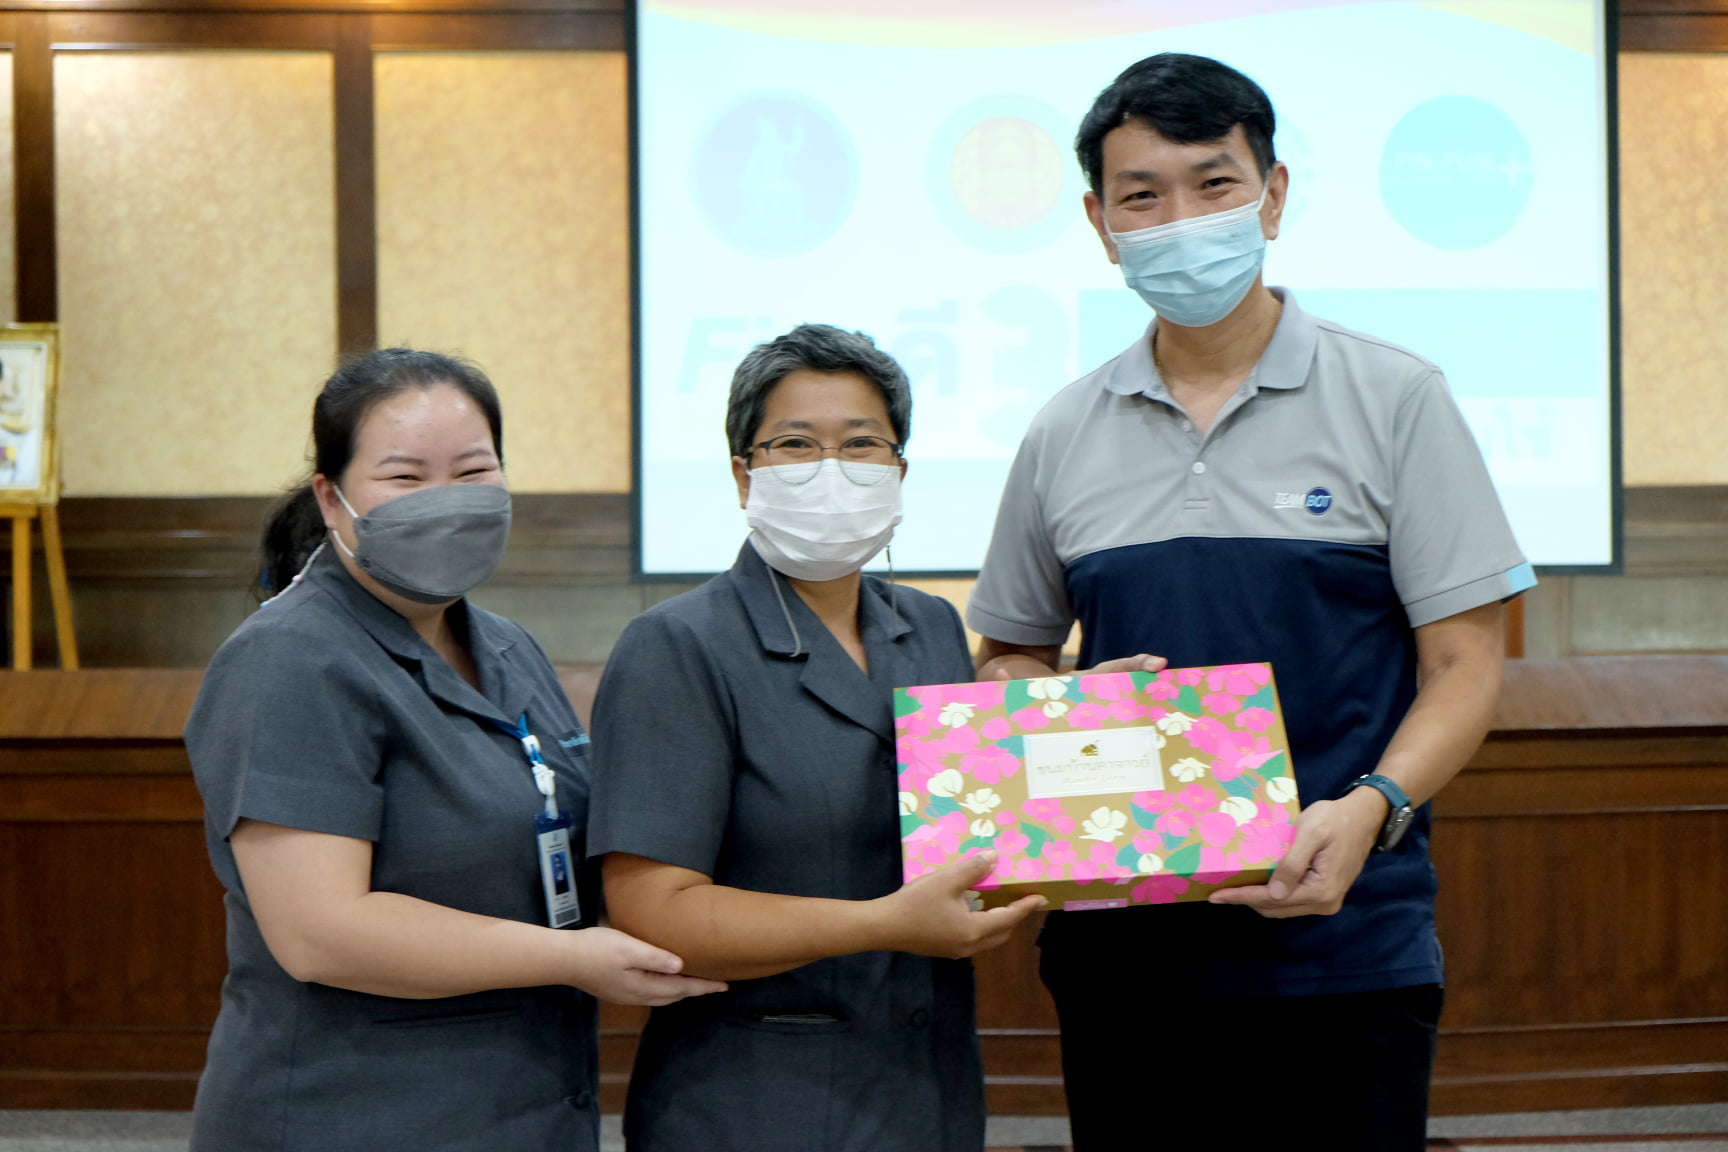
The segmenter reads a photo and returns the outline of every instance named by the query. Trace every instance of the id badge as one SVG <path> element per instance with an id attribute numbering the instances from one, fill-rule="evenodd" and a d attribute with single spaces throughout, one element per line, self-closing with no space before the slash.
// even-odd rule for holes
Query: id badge
<path id="1" fill-rule="evenodd" d="M 568 814 L 562 812 L 555 818 L 542 813 L 535 816 L 539 860 L 549 924 L 554 928 L 572 927 L 581 920 L 574 863 L 571 856 L 568 831 L 572 822 Z"/>

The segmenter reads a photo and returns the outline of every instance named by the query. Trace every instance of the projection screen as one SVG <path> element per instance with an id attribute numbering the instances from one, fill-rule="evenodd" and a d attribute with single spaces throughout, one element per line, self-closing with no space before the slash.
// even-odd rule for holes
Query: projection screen
<path id="1" fill-rule="evenodd" d="M 1183 0 L 1179 2 L 1002 0 L 640 1 L 633 14 L 637 574 L 644 579 L 687 578 L 728 568 L 745 534 L 722 424 L 731 371 L 752 345 L 808 320 L 864 330 L 902 361 L 915 387 L 904 519 L 892 546 L 898 572 L 969 574 L 982 562 L 1005 472 L 1030 417 L 1050 395 L 1141 338 L 1151 314 L 1105 257 L 1083 214 L 1073 132 L 1095 95 L 1129 63 L 1160 50 L 1216 56 L 1260 82 L 1277 109 L 1276 152 L 1292 173 L 1282 235 L 1268 247 L 1266 283 L 1289 287 L 1306 311 L 1406 346 L 1441 366 L 1479 442 L 1526 555 L 1549 570 L 1600 569 L 1617 564 L 1617 390 L 1612 218 L 1612 59 L 1605 0 L 1437 0 L 1421 3 L 1302 0 Z"/>

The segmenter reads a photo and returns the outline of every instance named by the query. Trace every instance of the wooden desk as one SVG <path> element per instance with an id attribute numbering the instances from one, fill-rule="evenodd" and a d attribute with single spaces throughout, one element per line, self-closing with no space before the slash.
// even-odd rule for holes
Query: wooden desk
<path id="1" fill-rule="evenodd" d="M 1513 662 L 1491 740 L 1436 804 L 1435 861 L 1441 877 L 1440 921 L 1448 968 L 1448 1002 L 1433 1095 L 1437 1114 L 1728 1100 L 1728 823 L 1728 657 L 1658 657 Z M 188 1108 L 225 966 L 220 891 L 205 860 L 200 808 L 178 733 L 198 683 L 197 671 L 0 672 L 0 1107 Z M 983 1035 L 993 1112 L 1062 1112 L 1054 1014 L 1036 978 L 1036 949 L 1029 932 L 979 962 Z M 608 1007 L 603 1013 L 602 1062 L 606 1106 L 618 1108 L 642 1012 Z M 586 718 L 598 670 L 561 669 L 566 690 Z"/>

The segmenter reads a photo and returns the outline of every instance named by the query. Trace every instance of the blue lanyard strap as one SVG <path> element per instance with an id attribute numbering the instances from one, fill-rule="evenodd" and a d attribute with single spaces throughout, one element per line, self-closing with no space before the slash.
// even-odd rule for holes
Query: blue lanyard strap
<path id="1" fill-rule="evenodd" d="M 523 712 L 514 727 L 497 720 L 491 722 L 500 729 L 520 740 L 529 761 L 537 788 L 544 797 L 546 814 L 556 818 L 558 813 L 555 795 L 555 774 L 544 760 L 538 740 L 529 730 L 526 712 Z"/>

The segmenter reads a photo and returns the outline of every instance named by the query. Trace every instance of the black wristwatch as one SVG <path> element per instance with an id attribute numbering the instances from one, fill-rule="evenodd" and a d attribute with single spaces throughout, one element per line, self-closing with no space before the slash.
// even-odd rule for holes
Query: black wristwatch
<path id="1" fill-rule="evenodd" d="M 1373 851 L 1384 852 L 1393 849 L 1400 841 L 1413 818 L 1414 812 L 1408 796 L 1398 784 L 1386 776 L 1375 774 L 1366 774 L 1351 782 L 1340 795 L 1340 799 L 1359 787 L 1366 786 L 1374 788 L 1386 798 L 1391 809 Z"/>

